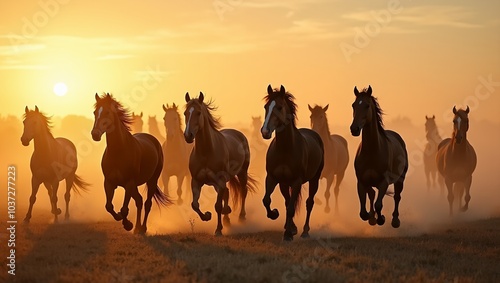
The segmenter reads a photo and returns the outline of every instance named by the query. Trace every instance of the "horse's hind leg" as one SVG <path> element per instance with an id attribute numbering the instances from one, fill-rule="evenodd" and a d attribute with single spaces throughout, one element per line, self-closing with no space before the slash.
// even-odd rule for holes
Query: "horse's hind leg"
<path id="1" fill-rule="evenodd" d="M 448 195 L 447 197 L 449 204 L 449 214 L 450 216 L 453 215 L 453 206 L 454 196 L 453 187 L 453 183 L 450 179 L 446 178 L 445 179 L 445 183 L 448 191 Z"/>
<path id="2" fill-rule="evenodd" d="M 223 227 L 222 222 L 222 214 L 223 204 L 222 204 L 224 196 L 228 190 L 228 188 L 226 187 L 221 187 L 217 188 L 217 198 L 215 206 L 215 209 L 217 213 L 217 218 L 218 222 L 216 231 L 215 232 L 215 236 L 221 236 Z"/>
<path id="3" fill-rule="evenodd" d="M 291 191 L 292 189 L 290 200 L 286 208 L 286 217 L 285 230 L 283 238 L 284 241 L 292 241 L 293 237 L 296 233 L 296 227 L 294 223 L 293 218 L 295 214 L 296 209 L 296 205 L 298 200 L 301 188 L 301 184 L 302 183 L 298 182 L 297 183 L 291 186 Z"/>
<path id="4" fill-rule="evenodd" d="M 61 209 L 57 207 L 58 198 L 57 194 L 58 194 L 59 181 L 56 179 L 51 185 L 51 196 L 52 212 L 54 215 L 54 222 L 57 223 L 58 221 L 58 215 L 61 214 Z"/>
<path id="5" fill-rule="evenodd" d="M 130 189 L 130 195 L 134 200 L 136 205 L 137 210 L 136 221 L 136 226 L 134 232 L 135 233 L 144 233 L 145 231 L 141 224 L 142 211 L 143 203 L 143 199 L 141 195 L 138 190 L 138 186 L 132 185 L 134 186 L 130 186 L 130 188 L 126 188 L 126 191 Z M 126 227 L 125 226 L 125 222 L 126 218 L 124 216 L 124 226 L 126 230 L 128 228 Z M 149 188 L 148 190 L 148 197 L 149 195 Z M 127 211 L 128 209 L 128 202 L 127 204 Z M 129 198 L 130 201 L 130 196 Z"/>
<path id="6" fill-rule="evenodd" d="M 401 194 L 403 190 L 404 181 L 405 177 L 400 177 L 394 184 L 394 191 L 395 189 L 394 197 L 394 204 L 395 202 L 394 210 L 392 215 L 393 217 L 391 223 L 392 227 L 397 228 L 400 226 L 399 213 L 399 205 L 401 198 Z"/>
<path id="7" fill-rule="evenodd" d="M 29 223 L 32 216 L 32 212 L 33 206 L 36 201 L 36 196 L 40 186 L 41 182 L 39 181 L 34 177 L 32 177 L 31 182 L 32 188 L 32 192 L 29 201 L 29 206 L 28 211 L 24 220 L 24 223 Z"/>
<path id="8" fill-rule="evenodd" d="M 307 211 L 305 224 L 303 230 L 303 232 L 301 236 L 303 238 L 308 238 L 309 236 L 310 225 L 309 227 L 310 216 L 314 205 L 314 197 L 317 192 L 319 185 L 319 175 L 318 178 L 314 178 L 313 180 L 309 181 L 309 196 L 307 200 L 306 201 L 306 209 Z"/>
<path id="9" fill-rule="evenodd" d="M 168 197 L 169 196 L 168 189 L 169 185 L 170 175 L 167 174 L 162 172 L 161 176 L 163 184 L 163 190 L 164 194 Z"/>
<path id="10" fill-rule="evenodd" d="M 65 197 L 66 207 L 65 216 L 65 220 L 68 220 L 70 215 L 69 212 L 69 204 L 71 196 L 70 194 L 72 186 L 73 186 L 74 178 L 74 174 L 70 174 L 65 180 L 66 186 L 66 191 L 64 197 Z"/>
<path id="11" fill-rule="evenodd" d="M 239 221 L 241 222 L 246 220 L 246 206 L 245 208 L 246 202 L 246 198 L 248 193 L 248 189 L 247 185 L 248 181 L 248 175 L 247 171 L 248 165 L 247 165 L 245 170 L 244 170 L 239 174 L 238 175 L 238 179 L 240 183 L 241 189 L 241 196 L 240 194 L 241 202 L 241 207 L 239 217 Z"/>
<path id="12" fill-rule="evenodd" d="M 326 214 L 330 212 L 330 206 L 329 202 L 330 198 L 330 190 L 334 180 L 335 175 L 332 174 L 326 177 L 327 184 L 326 185 L 325 195 L 325 199 L 326 205 L 324 210 Z"/>
<path id="13" fill-rule="evenodd" d="M 226 189 L 223 195 L 222 204 L 222 212 L 220 212 L 224 215 L 223 218 L 223 224 L 227 226 L 229 226 L 231 225 L 229 215 L 232 212 L 230 207 L 229 204 L 229 191 L 230 190 Z"/>
<path id="14" fill-rule="evenodd" d="M 468 210 L 468 208 L 469 202 L 471 198 L 470 194 L 470 190 L 472 181 L 472 175 L 464 182 L 463 186 L 465 190 L 465 204 L 461 209 L 462 212 L 464 212 Z"/>
<path id="15" fill-rule="evenodd" d="M 182 187 L 184 179 L 184 176 L 182 174 L 178 174 L 177 176 L 176 174 L 177 184 L 177 194 L 178 198 L 177 203 L 178 205 L 182 205 L 183 204 L 182 193 Z"/>
<path id="16" fill-rule="evenodd" d="M 147 183 L 147 195 L 146 200 L 144 203 L 144 218 L 142 224 L 143 225 L 136 226 L 136 231 L 139 233 L 144 234 L 147 230 L 147 223 L 148 217 L 152 207 L 152 199 L 154 196 L 155 191 L 157 187 L 157 181 L 153 182 Z"/>
<path id="17" fill-rule="evenodd" d="M 290 197 L 291 199 L 290 192 L 290 187 L 288 184 L 280 183 L 279 185 L 282 196 L 283 195 L 285 202 L 285 207 L 287 208 L 290 202 Z M 295 223 L 292 222 L 292 228 L 291 226 L 292 231 L 292 235 L 296 235 L 297 233 L 297 228 L 295 224 Z M 284 228 L 285 230 L 287 226 L 287 222 L 285 222 Z"/>
<path id="18" fill-rule="evenodd" d="M 265 184 L 266 190 L 265 195 L 262 202 L 266 209 L 267 213 L 267 217 L 273 220 L 277 219 L 279 217 L 279 213 L 277 209 L 270 210 L 272 209 L 270 208 L 271 202 L 271 195 L 274 191 L 277 184 L 277 182 L 271 176 L 267 175 L 266 178 L 266 186 Z"/>
<path id="19" fill-rule="evenodd" d="M 339 172 L 336 176 L 336 183 L 334 188 L 335 202 L 335 213 L 338 213 L 338 198 L 340 187 L 341 182 L 342 182 L 344 177 L 345 171 L 341 171 L 343 172 Z"/>

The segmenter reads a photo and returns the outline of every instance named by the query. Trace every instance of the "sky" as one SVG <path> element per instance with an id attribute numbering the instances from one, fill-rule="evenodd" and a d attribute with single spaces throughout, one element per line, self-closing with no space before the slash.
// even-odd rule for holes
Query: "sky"
<path id="1" fill-rule="evenodd" d="M 248 0 L 134 1 L 128 0 L 114 1 L 41 0 L 37 1 L 1 1 L 0 8 L 3 12 L 0 21 L 0 114 L 22 116 L 25 106 L 32 108 L 36 105 L 47 114 L 55 116 L 74 114 L 92 118 L 95 93 L 111 92 L 131 110 L 159 117 L 163 115 L 162 104 L 174 102 L 183 105 L 186 91 L 196 97 L 201 90 L 205 96 L 214 100 L 223 123 L 251 123 L 251 116 L 264 115 L 263 100 L 268 85 L 275 87 L 282 85 L 297 98 L 299 125 L 309 126 L 308 104 L 330 105 L 328 115 L 331 124 L 349 125 L 352 118 L 353 87 L 361 89 L 370 84 L 389 120 L 406 115 L 416 124 L 424 124 L 424 115 L 436 115 L 438 123 L 451 123 L 451 108 L 470 105 L 472 119 L 500 122 L 497 108 L 500 103 L 500 1 L 396 1 L 272 0 L 268 1 Z M 54 95 L 53 87 L 58 81 L 67 85 L 68 90 L 65 96 Z"/>

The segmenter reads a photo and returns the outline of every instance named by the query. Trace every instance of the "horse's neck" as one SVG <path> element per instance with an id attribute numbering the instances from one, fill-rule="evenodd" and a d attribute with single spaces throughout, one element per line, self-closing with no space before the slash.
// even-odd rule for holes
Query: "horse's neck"
<path id="1" fill-rule="evenodd" d="M 300 133 L 296 127 L 291 123 L 288 124 L 288 125 L 281 130 L 280 131 L 276 131 L 276 143 L 277 149 L 282 150 L 289 153 L 290 152 L 289 150 L 293 149 L 295 144 L 295 137 L 300 134 Z"/>
<path id="2" fill-rule="evenodd" d="M 438 131 L 437 128 L 435 128 L 428 131 L 427 132 L 426 137 L 428 141 L 428 142 L 433 143 L 439 144 L 442 140 L 442 137 L 440 136 Z"/>
<path id="3" fill-rule="evenodd" d="M 150 132 L 153 134 L 159 134 L 160 132 L 159 128 L 157 123 L 154 123 L 150 125 Z"/>
<path id="4" fill-rule="evenodd" d="M 183 132 L 181 128 L 176 128 L 170 129 L 166 128 L 166 132 L 167 138 L 166 136 L 167 143 L 179 145 L 182 145 L 184 141 L 183 138 Z M 169 132 L 174 133 L 169 135 Z"/>
<path id="5" fill-rule="evenodd" d="M 34 137 L 34 151 L 37 155 L 46 156 L 51 156 L 52 154 L 53 146 L 56 141 L 48 129 L 44 129 L 43 132 L 42 132 Z"/>
<path id="6" fill-rule="evenodd" d="M 366 151 L 371 153 L 371 154 L 375 152 L 380 148 L 382 141 L 382 133 L 379 132 L 379 128 L 377 123 L 374 119 L 372 122 L 364 126 L 362 132 L 362 151 Z"/>
<path id="7" fill-rule="evenodd" d="M 457 143 L 455 135 L 455 132 L 452 137 L 451 144 L 451 149 L 453 154 L 463 154 L 467 149 L 468 144 L 467 135 L 468 134 L 464 133 L 463 139 L 461 143 Z"/>
<path id="8" fill-rule="evenodd" d="M 206 154 L 212 152 L 214 152 L 214 148 L 216 144 L 215 137 L 217 134 L 221 134 L 217 131 L 209 126 L 204 127 L 206 128 L 201 128 L 198 132 L 195 137 L 196 142 L 195 145 L 195 151 L 201 153 Z M 205 121 L 206 124 L 208 124 L 208 121 Z"/>
<path id="9" fill-rule="evenodd" d="M 106 136 L 107 150 L 112 151 L 122 152 L 124 150 L 130 150 L 126 148 L 128 143 L 133 140 L 133 136 L 118 119 L 115 123 L 113 131 L 107 131 Z"/>
<path id="10" fill-rule="evenodd" d="M 329 129 L 328 122 L 325 121 L 324 126 L 318 129 L 318 133 L 321 137 L 324 142 L 326 142 L 330 140 L 331 133 L 330 133 Z"/>

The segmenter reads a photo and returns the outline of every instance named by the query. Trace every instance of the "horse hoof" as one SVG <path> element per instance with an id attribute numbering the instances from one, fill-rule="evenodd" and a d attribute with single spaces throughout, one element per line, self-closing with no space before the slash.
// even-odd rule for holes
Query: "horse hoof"
<path id="1" fill-rule="evenodd" d="M 133 227 L 133 226 L 132 222 L 128 221 L 129 220 L 125 220 L 124 219 L 123 226 L 126 231 L 131 231 Z M 135 231 L 139 230 L 138 229 L 137 227 Z"/>
<path id="2" fill-rule="evenodd" d="M 226 215 L 231 213 L 232 211 L 230 207 L 231 206 L 226 206 L 222 208 L 221 214 Z"/>
<path id="3" fill-rule="evenodd" d="M 371 226 L 372 226 L 376 225 L 377 221 L 375 217 L 370 217 L 368 221 Z"/>
<path id="4" fill-rule="evenodd" d="M 466 212 L 468 210 L 468 206 L 465 206 L 460 209 L 461 212 Z"/>
<path id="5" fill-rule="evenodd" d="M 52 210 L 52 213 L 55 215 L 60 215 L 62 212 L 60 208 L 56 208 L 58 209 Z"/>
<path id="6" fill-rule="evenodd" d="M 377 224 L 380 226 L 384 224 L 385 222 L 385 216 L 381 215 L 377 220 Z"/>
<path id="7" fill-rule="evenodd" d="M 293 241 L 293 235 L 289 234 L 288 234 L 286 231 L 283 237 L 283 241 L 288 242 L 289 242 Z"/>
<path id="8" fill-rule="evenodd" d="M 203 221 L 207 221 L 211 220 L 212 214 L 211 216 L 211 212 L 206 212 L 201 219 Z"/>
<path id="9" fill-rule="evenodd" d="M 298 232 L 298 230 L 295 224 L 293 224 L 291 228 L 291 231 L 292 235 L 296 235 Z"/>
<path id="10" fill-rule="evenodd" d="M 301 238 L 306 239 L 306 238 L 310 238 L 310 236 L 308 232 L 304 232 L 301 234 Z"/>
<path id="11" fill-rule="evenodd" d="M 277 209 L 274 209 L 270 212 L 269 212 L 267 216 L 272 220 L 276 220 L 279 216 L 279 213 Z"/>
<path id="12" fill-rule="evenodd" d="M 330 213 L 330 211 L 331 211 L 329 206 L 325 207 L 324 213 L 325 212 L 326 213 Z"/>
<path id="13" fill-rule="evenodd" d="M 399 228 L 400 226 L 400 220 L 396 218 L 393 218 L 392 222 L 391 223 L 392 227 L 395 228 Z"/>
<path id="14" fill-rule="evenodd" d="M 240 215 L 239 218 L 239 222 L 245 222 L 246 220 L 246 216 L 244 215 Z"/>
<path id="15" fill-rule="evenodd" d="M 124 219 L 123 218 L 121 212 L 118 212 L 117 214 L 113 216 L 116 221 L 120 221 Z"/>
<path id="16" fill-rule="evenodd" d="M 69 220 L 69 215 L 65 215 L 65 216 L 64 220 L 67 221 Z"/>
<path id="17" fill-rule="evenodd" d="M 215 233 L 216 238 L 217 237 L 221 237 L 222 235 L 222 234 L 221 230 L 216 230 Z"/>
<path id="18" fill-rule="evenodd" d="M 322 205 L 322 201 L 318 198 L 315 198 L 314 201 L 316 205 Z"/>
<path id="19" fill-rule="evenodd" d="M 359 214 L 361 219 L 364 221 L 366 221 L 370 219 L 370 216 L 368 212 L 364 211 L 365 212 L 360 212 L 360 214 Z"/>

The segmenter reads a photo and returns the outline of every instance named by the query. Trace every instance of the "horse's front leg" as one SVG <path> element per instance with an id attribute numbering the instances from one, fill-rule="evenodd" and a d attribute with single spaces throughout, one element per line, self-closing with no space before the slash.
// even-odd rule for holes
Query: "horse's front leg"
<path id="1" fill-rule="evenodd" d="M 106 203 L 105 207 L 108 212 L 113 216 L 116 221 L 118 221 L 122 220 L 122 216 L 118 214 L 114 211 L 114 207 L 112 202 L 114 195 L 115 190 L 117 186 L 110 183 L 109 181 L 105 180 L 104 182 L 104 186 L 106 198 Z"/>
<path id="2" fill-rule="evenodd" d="M 367 187 L 362 185 L 358 180 L 357 184 L 357 188 L 358 196 L 360 203 L 360 214 L 359 212 L 360 218 L 364 221 L 365 221 L 369 220 L 370 216 L 366 209 L 366 203 Z"/>
<path id="3" fill-rule="evenodd" d="M 472 175 L 467 178 L 463 185 L 465 190 L 465 203 L 463 207 L 461 207 L 461 211 L 464 212 L 468 210 L 469 202 L 471 198 L 470 194 L 470 190 L 472 182 Z"/>
<path id="4" fill-rule="evenodd" d="M 201 193 L 201 188 L 203 184 L 198 181 L 194 178 L 192 178 L 191 181 L 191 186 L 193 198 L 192 205 L 191 203 L 192 208 L 199 216 L 202 221 L 209 221 L 211 218 L 211 213 L 208 211 L 204 213 L 201 212 L 200 207 L 199 200 Z"/>
<path id="5" fill-rule="evenodd" d="M 218 186 L 216 189 L 218 194 L 217 195 L 217 199 L 215 205 L 215 209 L 217 213 L 217 219 L 218 223 L 217 224 L 217 228 L 215 232 L 215 236 L 221 236 L 222 234 L 222 227 L 223 229 L 222 220 L 223 200 L 224 196 L 228 191 L 227 187 Z"/>
<path id="6" fill-rule="evenodd" d="M 377 188 L 379 192 L 378 191 L 377 199 L 374 205 L 377 216 L 376 223 L 379 225 L 383 225 L 385 222 L 385 216 L 382 214 L 383 202 L 382 203 L 383 198 L 387 192 L 387 191 L 389 184 L 385 182 L 384 183 L 378 186 Z"/>
<path id="7" fill-rule="evenodd" d="M 141 223 L 142 208 L 143 202 L 141 194 L 140 195 L 139 190 L 135 184 L 131 185 L 130 186 L 130 195 L 133 199 L 134 197 L 135 205 L 136 209 L 137 207 L 137 216 L 135 222 L 135 227 L 134 232 L 135 234 L 146 233 L 146 230 L 143 230 Z M 126 230 L 125 223 L 125 218 L 122 219 L 124 220 L 123 226 Z M 124 206 L 125 204 L 125 199 L 123 202 Z M 128 201 L 127 203 L 127 211 L 128 209 Z M 129 190 L 127 187 L 125 191 Z M 132 223 L 130 223 L 130 226 L 132 226 Z M 130 196 L 128 199 L 130 200 Z"/>
<path id="8" fill-rule="evenodd" d="M 291 241 L 293 240 L 293 236 L 297 233 L 297 229 L 295 224 L 293 220 L 296 210 L 296 207 L 301 188 L 301 184 L 302 183 L 298 182 L 291 186 L 291 191 L 292 189 L 290 200 L 286 208 L 286 215 L 285 230 L 283 238 L 284 241 Z"/>
<path id="9" fill-rule="evenodd" d="M 57 194 L 58 194 L 59 181 L 57 179 L 51 183 L 51 194 L 50 198 L 52 207 L 52 214 L 54 214 L 54 222 L 57 223 L 58 221 L 58 215 L 61 214 L 61 209 L 57 207 L 58 198 Z"/>
<path id="10" fill-rule="evenodd" d="M 452 182 L 450 178 L 445 178 L 445 184 L 447 188 L 448 194 L 447 198 L 449 203 L 449 215 L 452 216 L 453 214 L 453 203 L 454 199 L 453 184 L 453 180 Z"/>
<path id="11" fill-rule="evenodd" d="M 277 219 L 279 217 L 279 213 L 277 209 L 270 210 L 272 209 L 270 208 L 271 202 L 271 195 L 274 191 L 277 184 L 277 181 L 273 178 L 267 174 L 266 179 L 266 190 L 265 195 L 263 199 L 263 205 L 265 206 L 267 213 L 267 217 L 273 220 Z"/>
<path id="12" fill-rule="evenodd" d="M 283 183 L 279 183 L 280 190 L 283 197 L 284 197 L 285 203 L 285 209 L 287 208 L 290 202 L 290 197 L 291 199 L 290 192 L 290 186 L 287 184 Z M 296 225 L 292 222 L 292 228 L 291 226 L 292 232 L 292 234 L 295 235 L 297 234 L 297 229 Z M 287 224 L 289 223 L 285 222 L 284 229 L 287 229 Z"/>
<path id="13" fill-rule="evenodd" d="M 124 199 L 122 207 L 118 213 L 117 213 L 122 219 L 122 224 L 124 228 L 126 231 L 130 231 L 133 227 L 133 223 L 129 221 L 127 217 L 129 213 L 129 208 L 128 208 L 131 197 L 131 193 L 130 189 L 126 186 L 125 191 Z"/>
<path id="14" fill-rule="evenodd" d="M 26 216 L 24 220 L 24 223 L 29 223 L 32 216 L 32 211 L 34 204 L 36 201 L 36 196 L 39 189 L 39 187 L 41 183 L 42 182 L 37 179 L 38 178 L 32 177 L 31 182 L 32 187 L 32 191 L 31 195 L 29 199 L 29 207 Z"/>

